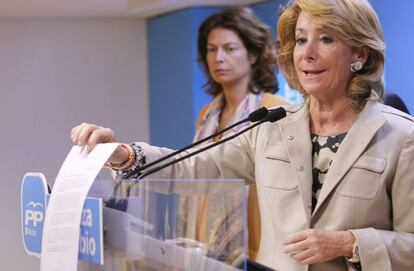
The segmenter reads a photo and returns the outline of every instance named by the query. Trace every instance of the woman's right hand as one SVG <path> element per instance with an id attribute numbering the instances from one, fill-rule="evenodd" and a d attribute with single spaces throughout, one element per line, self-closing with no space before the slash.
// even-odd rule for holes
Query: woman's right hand
<path id="1" fill-rule="evenodd" d="M 93 124 L 85 123 L 85 122 L 81 124 L 74 127 L 71 131 L 71 137 L 73 142 L 77 145 L 86 147 L 88 152 L 93 150 L 97 144 L 102 143 L 109 143 L 115 141 L 115 134 L 113 130 L 109 128 L 107 128 Z M 127 160 L 129 155 L 126 149 L 119 146 L 112 155 L 108 161 L 109 162 L 115 164 L 121 164 Z"/>

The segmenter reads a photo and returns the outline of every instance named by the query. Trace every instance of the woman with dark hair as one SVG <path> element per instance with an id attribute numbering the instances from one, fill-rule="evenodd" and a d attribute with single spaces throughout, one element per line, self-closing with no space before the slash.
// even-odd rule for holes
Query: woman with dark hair
<path id="1" fill-rule="evenodd" d="M 275 74 L 277 62 L 275 48 L 271 35 L 270 28 L 259 20 L 248 7 L 233 7 L 211 16 L 205 20 L 199 28 L 198 41 L 198 48 L 199 60 L 203 67 L 208 80 L 206 86 L 206 91 L 215 98 L 212 102 L 203 107 L 199 115 L 195 140 L 203 138 L 234 123 L 245 117 L 251 112 L 262 106 L 270 107 L 285 104 L 285 100 L 272 94 L 278 91 L 277 80 Z M 244 128 L 239 126 L 235 129 Z"/>
<path id="2" fill-rule="evenodd" d="M 278 106 L 286 103 L 285 99 L 272 95 L 279 90 L 275 73 L 277 66 L 275 46 L 271 34 L 270 28 L 259 20 L 248 7 L 233 7 L 208 17 L 200 26 L 198 34 L 198 49 L 199 61 L 203 67 L 208 81 L 205 87 L 206 91 L 214 98 L 212 102 L 204 106 L 200 112 L 197 123 L 197 128 L 194 140 L 200 140 L 246 117 L 251 112 L 263 106 L 268 107 Z M 255 258 L 257 253 L 260 241 L 260 218 L 257 197 L 256 186 L 252 184 L 249 189 L 248 202 L 248 210 L 249 254 L 251 258 Z M 207 221 L 198 219 L 197 239 L 204 240 Z M 197 210 L 201 217 L 205 217 L 205 210 L 208 204 L 201 199 Z M 228 133 L 233 133 L 245 127 L 244 125 L 240 125 Z"/>

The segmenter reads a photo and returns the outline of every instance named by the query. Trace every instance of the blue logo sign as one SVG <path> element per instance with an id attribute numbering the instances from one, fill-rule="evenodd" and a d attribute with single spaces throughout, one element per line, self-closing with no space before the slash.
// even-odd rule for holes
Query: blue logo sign
<path id="1" fill-rule="evenodd" d="M 40 255 L 41 251 L 41 246 L 46 204 L 47 184 L 44 175 L 40 173 L 26 173 L 23 179 L 21 190 L 21 209 L 23 242 L 26 252 L 30 255 Z"/>
<path id="2" fill-rule="evenodd" d="M 24 248 L 29 255 L 40 256 L 41 252 L 42 238 L 46 207 L 50 196 L 48 192 L 46 180 L 43 174 L 39 173 L 26 173 L 23 179 L 21 191 L 22 229 Z M 103 250 L 103 232 L 102 209 L 102 199 L 98 198 L 88 197 L 85 202 L 81 218 L 80 230 L 79 251 L 78 255 L 79 259 L 92 263 L 104 265 Z"/>

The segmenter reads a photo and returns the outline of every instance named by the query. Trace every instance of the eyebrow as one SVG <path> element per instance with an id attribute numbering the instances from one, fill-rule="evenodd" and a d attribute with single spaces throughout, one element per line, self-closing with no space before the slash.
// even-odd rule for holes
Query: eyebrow
<path id="1" fill-rule="evenodd" d="M 315 29 L 321 33 L 330 33 L 330 31 L 329 31 L 324 27 L 317 27 L 319 28 Z M 295 28 L 295 32 L 305 32 L 307 31 L 303 28 Z"/>
<path id="2" fill-rule="evenodd" d="M 233 45 L 240 45 L 240 44 L 239 42 L 235 42 L 231 41 L 232 42 L 228 42 L 223 44 L 224 46 Z M 211 43 L 207 43 L 207 46 L 218 46 L 215 44 Z"/>

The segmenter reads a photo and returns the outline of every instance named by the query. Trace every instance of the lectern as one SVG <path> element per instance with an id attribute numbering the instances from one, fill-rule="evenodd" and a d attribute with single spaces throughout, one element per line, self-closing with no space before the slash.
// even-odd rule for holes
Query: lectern
<path id="1" fill-rule="evenodd" d="M 84 206 L 88 206 L 88 200 L 98 200 L 97 208 L 86 208 L 82 217 L 79 247 L 79 257 L 78 270 L 111 270 L 124 271 L 147 270 L 246 270 L 247 242 L 246 219 L 246 186 L 244 181 L 239 179 L 207 180 L 125 180 L 117 181 L 100 179 L 96 181 Z M 22 182 L 22 226 L 24 243 L 27 252 L 32 255 L 40 256 L 41 244 L 33 244 L 41 239 L 42 219 L 48 208 L 38 209 L 36 225 L 27 217 L 27 213 L 33 213 L 34 208 L 41 207 L 35 203 L 43 203 L 39 193 L 45 193 L 45 205 L 47 205 L 47 189 L 40 189 L 44 184 L 38 183 L 38 189 L 29 188 L 30 184 L 35 187 L 36 177 L 29 174 Z M 24 233 L 37 233 L 36 240 L 26 235 Z"/>

